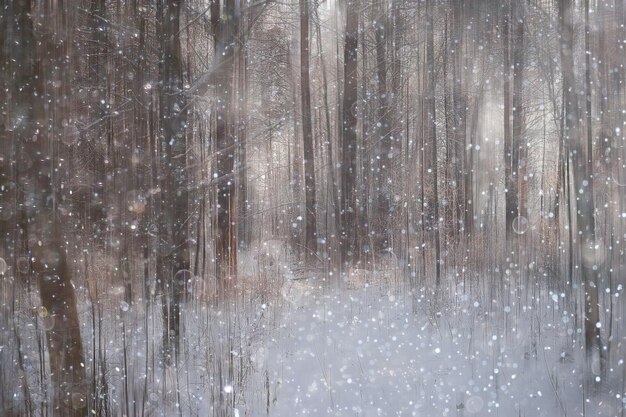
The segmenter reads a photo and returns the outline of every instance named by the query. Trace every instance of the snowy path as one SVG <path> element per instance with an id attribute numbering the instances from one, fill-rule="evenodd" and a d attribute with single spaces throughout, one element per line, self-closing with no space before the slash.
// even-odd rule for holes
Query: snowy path
<path id="1" fill-rule="evenodd" d="M 548 303 L 539 310 L 492 305 L 490 311 L 485 310 L 480 302 L 469 297 L 462 297 L 442 314 L 429 314 L 425 301 L 418 304 L 414 314 L 409 296 L 398 297 L 383 289 L 370 287 L 356 290 L 340 290 L 334 293 L 303 281 L 298 289 L 290 288 L 282 293 L 292 302 L 284 308 L 282 324 L 268 339 L 260 343 L 252 357 L 257 371 L 248 382 L 244 403 L 237 406 L 248 415 L 295 416 L 488 416 L 542 416 L 581 415 L 580 370 L 571 356 L 578 354 L 572 348 L 571 324 L 556 303 Z M 599 409 L 588 404 L 587 415 L 617 415 L 621 403 L 613 397 L 613 401 L 602 401 Z M 543 314 L 541 329 L 536 326 L 538 314 Z M 600 414 L 589 414 L 591 406 Z"/>

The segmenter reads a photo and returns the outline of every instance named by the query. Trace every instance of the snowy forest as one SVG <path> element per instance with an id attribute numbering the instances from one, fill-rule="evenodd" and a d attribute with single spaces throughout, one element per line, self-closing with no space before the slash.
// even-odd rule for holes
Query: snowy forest
<path id="1" fill-rule="evenodd" d="M 622 417 L 626 416 L 626 185 L 626 0 L 0 0 L 0 415 L 4 417 L 168 416 L 211 417 L 278 416 Z"/>

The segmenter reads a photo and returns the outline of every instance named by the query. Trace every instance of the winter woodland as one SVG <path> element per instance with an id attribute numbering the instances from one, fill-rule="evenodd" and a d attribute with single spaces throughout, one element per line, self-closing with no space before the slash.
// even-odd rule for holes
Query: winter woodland
<path id="1" fill-rule="evenodd" d="M 0 415 L 8 417 L 164 416 L 215 417 L 276 416 L 624 417 L 626 413 L 626 138 L 626 0 L 0 0 Z"/>

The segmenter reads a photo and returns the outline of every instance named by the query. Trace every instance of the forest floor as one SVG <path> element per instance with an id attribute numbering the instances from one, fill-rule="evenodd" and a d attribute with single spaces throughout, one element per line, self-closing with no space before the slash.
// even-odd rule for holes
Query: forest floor
<path id="1" fill-rule="evenodd" d="M 374 272 L 356 269 L 347 281 L 329 275 L 327 271 L 298 267 L 285 243 L 273 241 L 241 255 L 241 276 L 237 289 L 228 302 L 212 303 L 213 289 L 205 287 L 210 279 L 196 277 L 189 290 L 192 296 L 184 308 L 184 334 L 176 360 L 168 360 L 162 346 L 163 327 L 160 302 L 125 303 L 122 287 L 109 287 L 99 295 L 98 305 L 90 304 L 85 287 L 78 291 L 81 308 L 81 330 L 87 355 L 87 373 L 96 379 L 97 403 L 88 405 L 96 415 L 241 417 L 246 416 L 499 416 L 540 417 L 573 416 L 624 417 L 622 337 L 616 333 L 605 379 L 591 389 L 583 376 L 586 361 L 582 348 L 579 294 L 553 289 L 544 274 L 524 278 L 509 270 L 450 277 L 436 295 L 433 282 L 410 282 L 404 269 L 393 264 Z M 36 314 L 37 293 L 19 300 L 25 313 L 17 317 L 16 326 L 21 329 L 24 367 L 22 382 L 28 384 L 29 397 L 37 411 L 51 394 L 46 382 L 43 332 L 47 319 Z M 18 350 L 13 341 L 10 349 L 0 349 L 0 363 L 14 363 Z M 24 404 L 22 385 L 16 384 L 9 394 L 13 404 Z M 15 367 L 2 366 L 0 377 L 16 379 Z"/>
<path id="2" fill-rule="evenodd" d="M 510 297 L 491 298 L 484 288 L 464 288 L 463 283 L 438 298 L 419 286 L 413 292 L 392 272 L 386 271 L 334 289 L 318 277 L 287 281 L 281 291 L 283 299 L 275 328 L 255 343 L 251 358 L 255 369 L 247 380 L 237 411 L 238 415 L 305 416 L 520 416 L 536 417 L 571 416 L 622 416 L 623 404 L 619 395 L 622 375 L 613 375 L 591 394 L 583 392 L 583 369 L 584 359 L 572 313 L 567 310 L 568 302 L 564 294 L 516 288 Z"/>

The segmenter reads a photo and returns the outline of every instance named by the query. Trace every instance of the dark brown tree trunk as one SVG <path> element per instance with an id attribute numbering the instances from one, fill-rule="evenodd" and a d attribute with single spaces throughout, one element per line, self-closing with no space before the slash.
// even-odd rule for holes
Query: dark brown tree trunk
<path id="1" fill-rule="evenodd" d="M 180 40 L 180 22 L 181 0 L 166 0 L 161 8 L 159 18 L 160 62 L 159 86 L 160 99 L 160 136 L 163 165 L 161 167 L 165 176 L 162 190 L 165 221 L 168 235 L 167 240 L 170 244 L 162 254 L 167 258 L 165 271 L 160 271 L 168 297 L 166 316 L 168 338 L 178 344 L 180 332 L 180 321 L 182 297 L 184 293 L 185 280 L 188 276 L 190 265 L 188 234 L 188 180 L 186 160 L 187 150 L 186 138 L 187 108 L 186 98 L 183 89 L 183 64 Z"/>
<path id="2" fill-rule="evenodd" d="M 217 64 L 216 85 L 216 144 L 217 150 L 215 170 L 217 199 L 216 240 L 216 269 L 219 285 L 222 290 L 227 280 L 236 275 L 237 269 L 237 217 L 235 175 L 235 164 L 236 146 L 232 104 L 233 90 L 234 46 L 235 36 L 238 31 L 239 23 L 236 5 L 236 0 L 225 0 L 223 5 L 221 18 L 218 25 L 215 58 Z"/>
<path id="3" fill-rule="evenodd" d="M 317 251 L 316 198 L 315 169 L 315 160 L 313 146 L 313 139 L 311 109 L 309 65 L 310 54 L 309 49 L 309 10 L 310 6 L 308 0 L 299 0 L 300 14 L 300 68 L 301 90 L 302 122 L 304 153 L 303 157 L 304 163 L 305 189 L 305 234 L 306 256 L 309 260 L 313 258 Z"/>
<path id="4" fill-rule="evenodd" d="M 16 207 L 16 197 L 17 187 L 11 185 L 15 179 L 15 165 L 9 162 L 15 160 L 15 141 L 7 127 L 10 122 L 7 117 L 11 92 L 9 88 L 12 82 L 10 70 L 10 51 L 5 47 L 6 41 L 11 33 L 10 17 L 7 12 L 1 12 L 0 17 L 0 140 L 4 157 L 0 159 L 0 201 L 2 201 L 2 216 L 0 216 L 0 257 L 7 263 L 1 262 L 3 269 L 13 262 L 15 255 L 15 230 L 16 220 L 14 211 L 8 207 Z M 0 322 L 4 327 L 9 327 L 9 314 L 4 314 Z"/>
<path id="5" fill-rule="evenodd" d="M 511 113 L 511 77 L 511 52 L 510 50 L 511 10 L 510 0 L 505 2 L 505 10 L 503 14 L 503 22 L 502 27 L 503 35 L 502 40 L 503 44 L 504 64 L 504 79 L 503 83 L 504 107 L 504 151 L 505 173 L 505 234 L 508 242 L 513 234 L 512 229 L 513 220 L 517 217 L 517 197 L 516 186 L 513 175 L 514 170 L 513 165 L 513 147 L 511 123 L 512 116 Z"/>
<path id="6" fill-rule="evenodd" d="M 389 222 L 391 207 L 391 191 L 388 181 L 390 173 L 390 168 L 393 158 L 393 148 L 391 130 L 389 119 L 389 109 L 387 87 L 387 63 L 386 50 L 388 27 L 388 22 L 386 6 L 384 0 L 375 0 L 375 22 L 376 64 L 378 105 L 378 114 L 377 135 L 375 145 L 375 172 L 374 183 L 376 200 L 373 230 L 375 232 L 374 251 L 380 251 L 390 248 L 390 241 Z"/>
<path id="7" fill-rule="evenodd" d="M 43 70 L 65 66 L 60 44 L 53 41 L 50 33 L 46 34 L 40 50 L 32 18 L 35 13 L 30 0 L 18 0 L 9 3 L 10 37 L 19 41 L 20 47 L 10 49 L 14 74 L 12 94 L 15 114 L 22 115 L 24 121 L 14 127 L 14 136 L 19 149 L 18 162 L 18 182 L 22 188 L 19 221 L 24 229 L 30 251 L 31 271 L 38 283 L 42 307 L 39 313 L 52 324 L 46 332 L 51 376 L 54 390 L 52 407 L 54 416 L 75 417 L 87 415 L 87 387 L 85 379 L 85 361 L 80 332 L 80 325 L 70 267 L 62 231 L 62 221 L 56 207 L 57 197 L 53 183 L 53 167 L 60 163 L 51 150 L 62 146 L 51 130 L 57 128 L 55 119 L 44 104 L 51 98 L 45 89 L 49 74 Z M 43 18 L 65 11 L 53 8 L 43 10 Z M 55 37 L 69 33 L 68 27 L 56 27 Z M 66 97 L 58 97 L 58 106 L 64 107 Z M 63 22 L 67 25 L 66 19 L 58 19 Z"/>
<path id="8" fill-rule="evenodd" d="M 336 176 L 335 159 L 333 149 L 333 144 L 329 103 L 328 94 L 328 85 L 326 69 L 326 64 L 322 44 L 321 30 L 319 20 L 319 14 L 316 6 L 315 13 L 315 20 L 318 50 L 318 54 L 320 58 L 322 77 L 322 82 L 325 118 L 326 137 L 325 142 L 328 160 L 327 169 L 330 181 L 329 189 L 331 190 L 333 210 L 333 223 L 335 227 L 335 233 L 340 232 L 340 222 L 341 218 L 340 209 L 340 205 L 338 196 Z M 327 230 L 329 236 L 330 234 Z"/>
<path id="9" fill-rule="evenodd" d="M 513 22 L 512 27 L 514 31 L 512 40 L 513 68 L 512 122 L 512 155 L 511 160 L 513 181 L 515 185 L 516 201 L 512 203 L 516 205 L 517 218 L 512 225 L 513 231 L 519 234 L 524 233 L 527 221 L 526 204 L 525 200 L 527 175 L 526 145 L 524 140 L 525 120 L 523 97 L 524 67 L 524 2 L 516 2 L 513 6 Z"/>
<path id="10" fill-rule="evenodd" d="M 426 60 L 428 85 L 427 102 L 426 108 L 428 120 L 428 130 L 430 158 L 428 168 L 432 174 L 432 193 L 433 215 L 431 223 L 433 230 L 434 237 L 435 255 L 436 285 L 439 286 L 441 277 L 441 252 L 439 222 L 438 170 L 437 134 L 436 117 L 436 78 L 434 60 L 434 6 L 433 2 L 428 2 L 427 7 L 428 20 L 427 25 L 427 31 Z"/>
<path id="11" fill-rule="evenodd" d="M 502 40 L 503 44 L 504 64 L 504 83 L 503 87 L 504 93 L 504 151 L 505 173 L 505 232 L 507 241 L 510 241 L 513 235 L 513 221 L 518 216 L 517 191 L 517 184 L 515 180 L 515 173 L 514 152 L 515 154 L 511 125 L 511 64 L 510 53 L 511 5 L 509 0 L 505 4 L 506 8 L 503 15 L 503 24 L 502 28 L 503 34 Z"/>
<path id="12" fill-rule="evenodd" d="M 468 196 L 468 182 L 464 180 L 469 177 L 471 182 L 470 167 L 467 166 L 466 156 L 467 138 L 467 124 L 466 120 L 467 110 L 467 95 L 465 83 L 465 57 L 463 29 L 463 2 L 459 0 L 453 0 L 452 40 L 453 58 L 453 98 L 454 136 L 455 140 L 453 161 L 454 171 L 454 188 L 457 196 L 456 200 L 457 224 L 462 225 L 466 233 L 471 232 L 472 222 L 470 218 L 471 208 L 467 201 L 472 198 L 470 193 Z"/>
<path id="13" fill-rule="evenodd" d="M 611 100 L 608 99 L 610 90 L 610 81 L 611 56 L 607 38 L 611 30 L 617 31 L 619 26 L 616 18 L 613 18 L 610 25 L 606 24 L 599 30 L 598 51 L 598 69 L 599 93 L 597 99 L 600 119 L 599 128 L 599 141 L 597 151 L 600 161 L 605 167 L 610 169 L 611 154 L 613 142 L 613 133 L 614 129 L 611 129 L 611 117 L 614 109 L 610 106 Z M 604 2 L 598 2 L 598 11 L 597 15 L 602 18 L 607 15 L 608 4 Z M 588 53 L 586 59 L 590 58 Z M 588 41 L 588 35 L 585 40 Z M 623 4 L 623 1 L 618 2 Z"/>
<path id="14" fill-rule="evenodd" d="M 250 16 L 243 16 L 244 21 L 240 22 L 237 46 L 237 95 L 238 99 L 237 114 L 237 138 L 238 154 L 237 158 L 238 176 L 238 215 L 239 219 L 238 228 L 238 243 L 239 247 L 246 247 L 250 244 L 252 228 L 247 219 L 249 208 L 247 146 L 248 102 L 248 71 L 247 67 L 248 63 L 248 35 L 251 25 Z M 245 0 L 239 0 L 241 8 Z"/>
<path id="15" fill-rule="evenodd" d="M 293 132 L 293 140 L 288 142 L 289 183 L 291 187 L 292 197 L 292 201 L 295 203 L 286 215 L 297 219 L 301 218 L 302 208 L 301 204 L 302 198 L 302 177 L 303 161 L 302 142 L 300 134 L 300 126 L 301 118 L 298 116 L 300 112 L 300 106 L 298 78 L 299 77 L 296 58 L 294 55 L 298 48 L 298 39 L 295 35 L 291 40 L 288 51 L 288 73 L 290 77 L 292 115 L 291 119 Z M 298 221 L 297 227 L 289 228 L 291 243 L 300 252 L 303 246 L 302 241 L 302 229 Z"/>
<path id="16" fill-rule="evenodd" d="M 341 210 L 342 222 L 341 220 L 342 262 L 343 268 L 351 266 L 357 255 L 356 234 L 356 214 L 358 209 L 356 198 L 357 119 L 357 95 L 358 79 L 357 72 L 359 9 L 358 0 L 352 0 L 347 2 L 345 9 L 346 17 L 346 23 L 344 35 L 344 69 L 342 115 L 342 162 L 341 167 L 342 177 Z"/>
<path id="17" fill-rule="evenodd" d="M 104 0 L 91 0 L 90 16 L 91 20 L 91 34 L 89 56 L 89 72 L 90 80 L 97 91 L 87 104 L 90 109 L 89 115 L 98 121 L 102 120 L 106 112 L 101 101 L 106 94 L 108 79 L 106 72 L 106 64 L 108 48 L 108 35 L 109 27 L 105 16 L 106 9 Z M 95 177 L 94 194 L 102 196 L 98 199 L 89 199 L 90 206 L 88 221 L 91 220 L 96 244 L 103 246 L 106 227 L 106 210 L 105 181 L 99 181 L 107 176 L 106 170 L 105 157 L 97 152 L 90 151 L 93 155 L 88 156 L 94 160 L 92 169 Z M 106 136 L 106 123 L 99 122 L 95 124 L 92 135 L 93 139 L 92 149 L 103 149 Z M 78 143 L 77 149 L 80 154 L 82 143 Z"/>
<path id="18" fill-rule="evenodd" d="M 134 133 L 133 154 L 131 158 L 133 170 L 132 175 L 135 183 L 132 189 L 146 203 L 145 214 L 135 217 L 139 223 L 139 232 L 134 234 L 138 238 L 142 254 L 148 253 L 150 249 L 150 241 L 148 229 L 150 222 L 149 214 L 151 210 L 153 199 L 147 198 L 151 187 L 150 162 L 151 154 L 149 133 L 148 129 L 150 89 L 145 88 L 150 76 L 150 67 L 148 59 L 148 52 L 147 29 L 148 23 L 146 17 L 138 10 L 145 6 L 142 0 L 134 1 L 133 21 L 138 31 L 138 44 L 136 48 L 137 60 L 137 75 L 133 93 L 135 97 L 133 109 L 134 117 Z M 149 276 L 148 269 L 144 266 L 146 278 L 142 284 L 144 297 L 148 295 Z M 102 4 L 101 9 L 104 14 L 105 4 L 104 0 L 96 0 Z M 96 27 L 94 31 L 99 31 Z"/>

